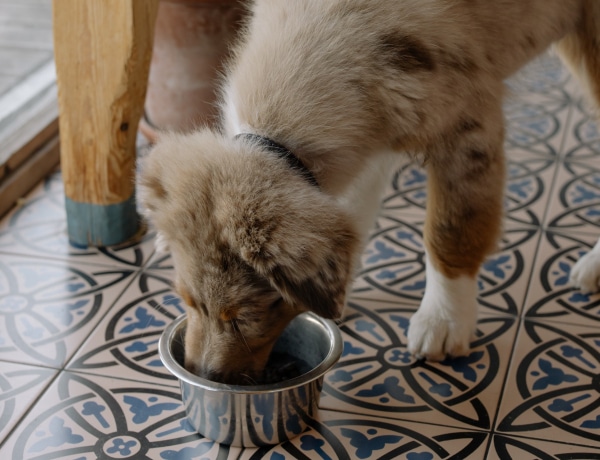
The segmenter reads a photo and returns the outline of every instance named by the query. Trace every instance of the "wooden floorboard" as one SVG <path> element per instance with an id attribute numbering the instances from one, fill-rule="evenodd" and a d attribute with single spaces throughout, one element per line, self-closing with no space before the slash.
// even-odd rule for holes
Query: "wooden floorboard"
<path id="1" fill-rule="evenodd" d="M 56 81 L 53 62 L 52 0 L 0 0 L 0 202 L 4 207 L 0 206 L 0 213 L 25 191 L 58 161 L 57 148 L 47 151 L 42 149 L 41 153 L 37 150 L 49 139 L 57 134 L 57 114 Z"/>
<path id="2" fill-rule="evenodd" d="M 50 0 L 20 1 L 14 1 L 0 0 L 0 25 L 13 24 L 17 23 L 34 27 L 44 27 L 51 28 L 52 24 L 52 5 Z"/>
<path id="3" fill-rule="evenodd" d="M 18 50 L 25 49 L 50 51 L 53 49 L 52 36 L 52 31 L 51 27 L 32 27 L 24 24 L 12 23 L 10 24 L 0 25 L 0 47 Z"/>
<path id="4" fill-rule="evenodd" d="M 45 63 L 52 59 L 53 55 L 52 51 L 44 50 L 37 50 L 23 49 L 17 50 L 10 48 L 4 48 L 0 47 L 0 75 L 17 77 L 17 80 L 21 80 L 34 71 L 39 68 Z"/>
<path id="5" fill-rule="evenodd" d="M 52 59 L 53 44 L 52 29 L 52 0 L 0 0 L 0 95 L 7 93 L 11 88 Z"/>

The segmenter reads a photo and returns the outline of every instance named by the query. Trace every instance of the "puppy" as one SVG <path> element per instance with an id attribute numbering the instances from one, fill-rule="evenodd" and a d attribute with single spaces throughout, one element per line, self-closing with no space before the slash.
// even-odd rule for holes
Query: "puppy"
<path id="1" fill-rule="evenodd" d="M 428 171 L 427 214 L 425 229 L 427 287 L 420 307 L 411 320 L 407 345 L 414 355 L 434 360 L 467 353 L 477 319 L 477 272 L 486 255 L 495 248 L 501 225 L 504 176 L 502 96 L 504 80 L 554 42 L 576 72 L 587 82 L 596 100 L 600 100 L 600 3 L 596 0 L 505 0 L 500 2 L 451 0 L 256 0 L 249 8 L 248 19 L 221 87 L 221 130 L 200 129 L 190 134 L 164 134 L 143 165 L 139 188 L 146 216 L 157 229 L 159 247 L 171 251 L 176 272 L 175 287 L 188 306 L 188 325 L 185 342 L 185 367 L 207 378 L 233 383 L 257 382 L 278 335 L 295 315 L 308 310 L 328 318 L 339 318 L 365 241 L 378 209 L 379 195 L 397 158 L 403 154 L 414 155 L 425 163 Z"/>

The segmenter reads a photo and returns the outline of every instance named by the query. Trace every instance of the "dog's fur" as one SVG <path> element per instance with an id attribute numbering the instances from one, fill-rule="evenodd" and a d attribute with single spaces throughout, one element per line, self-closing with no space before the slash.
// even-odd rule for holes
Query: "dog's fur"
<path id="1" fill-rule="evenodd" d="M 256 0 L 250 7 L 249 20 L 229 66 L 222 90 L 222 132 L 201 129 L 189 135 L 164 134 L 145 162 L 140 187 L 142 201 L 159 234 L 159 243 L 170 248 L 176 270 L 176 288 L 187 303 L 186 366 L 195 373 L 229 382 L 251 382 L 259 376 L 277 336 L 294 316 L 307 309 L 329 318 L 339 318 L 367 234 L 378 209 L 379 193 L 398 153 L 414 154 L 428 166 L 428 193 L 425 239 L 427 255 L 427 285 L 423 301 L 409 328 L 409 348 L 416 356 L 434 359 L 466 353 L 477 322 L 476 275 L 485 256 L 494 249 L 500 231 L 504 177 L 502 99 L 505 79 L 555 41 L 571 66 L 587 82 L 595 98 L 600 101 L 600 1 L 593 0 Z M 278 142 L 297 155 L 318 180 L 317 188 L 259 142 L 234 137 L 241 133 L 256 133 Z"/>

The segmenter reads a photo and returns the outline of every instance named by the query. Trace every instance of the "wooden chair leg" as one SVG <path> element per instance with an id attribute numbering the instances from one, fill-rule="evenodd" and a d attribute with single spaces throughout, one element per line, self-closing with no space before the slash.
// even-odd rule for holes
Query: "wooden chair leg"
<path id="1" fill-rule="evenodd" d="M 137 231 L 139 224 L 135 202 L 135 147 L 137 128 L 144 106 L 158 0 L 111 0 L 93 1 L 71 0 L 53 0 L 54 44 L 59 100 L 59 122 L 61 146 L 61 166 L 65 188 L 68 231 L 71 242 L 77 245 L 101 246 L 118 244 L 132 237 Z"/>

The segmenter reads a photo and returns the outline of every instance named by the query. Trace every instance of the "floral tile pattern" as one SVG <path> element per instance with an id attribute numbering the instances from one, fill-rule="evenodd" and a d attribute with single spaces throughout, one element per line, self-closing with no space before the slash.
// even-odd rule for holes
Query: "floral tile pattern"
<path id="1" fill-rule="evenodd" d="M 174 319 L 184 313 L 182 301 L 172 292 L 169 278 L 165 278 L 163 273 L 150 269 L 141 273 L 127 289 L 112 310 L 97 327 L 89 339 L 80 349 L 78 354 L 67 366 L 70 370 L 95 373 L 102 375 L 117 375 L 135 380 L 152 381 L 169 385 L 178 386 L 177 380 L 162 365 L 157 353 L 157 344 L 164 327 Z"/>
<path id="2" fill-rule="evenodd" d="M 66 217 L 64 202 L 64 192 L 60 174 L 56 174 L 49 177 L 44 183 L 39 186 L 0 222 L 0 252 L 5 253 L 12 253 L 22 255 L 30 255 L 35 257 L 67 259 L 97 264 L 110 265 L 116 265 L 133 269 L 141 268 L 154 251 L 151 233 L 145 235 L 138 241 L 111 248 L 82 248 L 71 246 L 68 240 Z"/>
<path id="3" fill-rule="evenodd" d="M 0 259 L 0 359 L 15 360 L 26 363 L 57 367 L 63 366 L 98 322 L 108 311 L 117 297 L 131 280 L 133 270 L 101 265 L 88 265 L 69 260 L 58 260 L 1 254 Z"/>
<path id="4" fill-rule="evenodd" d="M 569 273 L 576 260 L 593 246 L 600 232 L 600 131 L 578 85 L 555 56 L 544 55 L 509 81 L 506 105 L 507 186 L 505 196 L 505 229 L 497 251 L 488 258 L 479 273 L 479 323 L 469 356 L 436 363 L 414 360 L 406 351 L 406 333 L 425 288 L 423 233 L 427 192 L 427 169 L 416 163 L 401 164 L 382 198 L 382 208 L 365 253 L 341 327 L 344 343 L 343 356 L 325 378 L 319 413 L 300 436 L 283 444 L 254 449 L 243 449 L 220 445 L 198 435 L 186 421 L 178 384 L 158 360 L 157 343 L 164 326 L 183 312 L 182 302 L 172 289 L 173 269 L 169 255 L 155 254 L 151 232 L 120 248 L 73 248 L 67 238 L 60 172 L 52 175 L 0 222 L 0 459 L 270 459 L 537 459 L 600 458 L 600 294 L 584 294 L 569 285 Z"/>
<path id="5" fill-rule="evenodd" d="M 511 398 L 503 400 L 496 431 L 507 434 L 517 433 L 538 439 L 556 440 L 559 432 L 561 441 L 590 446 L 600 446 L 600 410 L 598 395 L 600 388 L 600 328 L 571 326 L 567 329 L 560 324 L 530 321 L 525 321 L 517 345 L 510 377 L 507 381 L 506 393 Z"/>
<path id="6" fill-rule="evenodd" d="M 5 438 L 39 395 L 57 372 L 56 370 L 41 367 L 37 367 L 7 362 L 0 362 L 0 438 Z"/>

